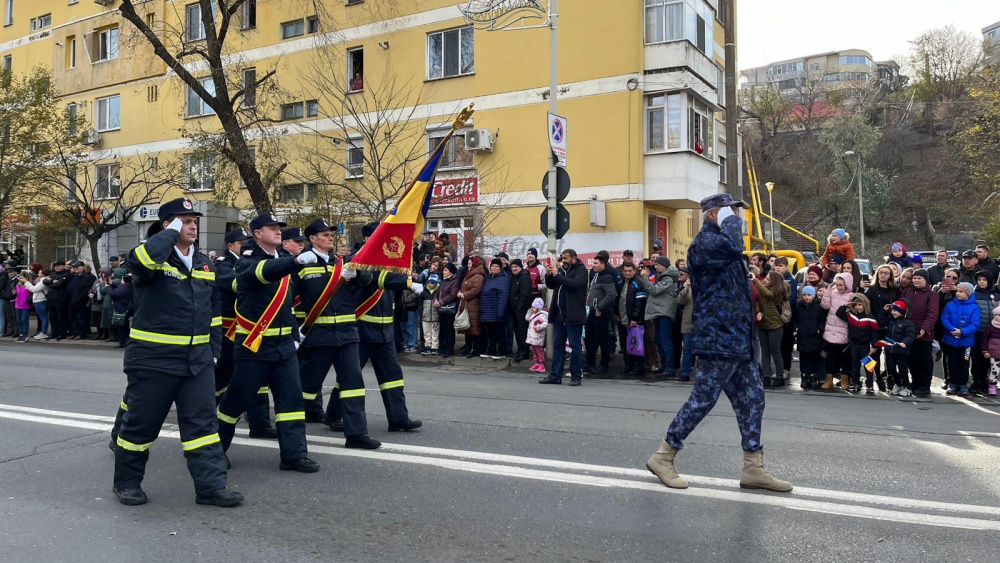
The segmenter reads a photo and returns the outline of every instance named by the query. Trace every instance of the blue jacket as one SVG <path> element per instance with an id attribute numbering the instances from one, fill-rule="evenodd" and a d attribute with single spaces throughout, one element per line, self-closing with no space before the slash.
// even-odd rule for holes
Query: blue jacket
<path id="1" fill-rule="evenodd" d="M 721 227 L 707 220 L 689 248 L 687 261 L 691 279 L 692 301 L 692 318 L 691 349 L 695 356 L 717 359 L 752 360 L 752 338 L 753 310 L 748 272 L 742 261 L 743 243 L 740 218 L 733 216 L 725 219 Z"/>
<path id="2" fill-rule="evenodd" d="M 485 323 L 505 321 L 507 317 L 510 288 L 510 282 L 505 274 L 501 273 L 496 275 L 488 274 L 485 279 L 483 289 L 480 298 L 480 322 Z"/>
<path id="3" fill-rule="evenodd" d="M 957 347 L 970 347 L 974 345 L 974 337 L 981 323 L 981 313 L 974 297 L 963 301 L 956 298 L 949 302 L 945 307 L 941 317 L 941 321 L 945 331 L 942 343 Z M 956 327 L 962 331 L 962 336 L 956 338 L 950 334 Z"/>

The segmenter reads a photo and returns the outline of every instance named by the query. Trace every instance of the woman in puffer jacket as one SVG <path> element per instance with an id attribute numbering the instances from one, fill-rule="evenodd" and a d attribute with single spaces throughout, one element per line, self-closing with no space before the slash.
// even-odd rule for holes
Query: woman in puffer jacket
<path id="1" fill-rule="evenodd" d="M 847 321 L 839 318 L 834 314 L 827 316 L 827 322 L 823 333 L 824 349 L 826 356 L 826 380 L 820 388 L 825 391 L 832 391 L 834 387 L 834 377 L 839 376 L 841 380 L 841 386 L 845 391 L 849 386 L 849 381 L 851 372 L 848 327 Z M 835 313 L 840 307 L 848 304 L 852 296 L 853 279 L 852 275 L 842 273 L 835 276 L 833 285 L 824 292 L 821 302 L 822 308 Z"/>

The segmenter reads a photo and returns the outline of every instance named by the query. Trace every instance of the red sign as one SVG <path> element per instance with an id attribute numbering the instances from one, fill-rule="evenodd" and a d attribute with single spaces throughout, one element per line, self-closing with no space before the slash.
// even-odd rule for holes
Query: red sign
<path id="1" fill-rule="evenodd" d="M 431 206 L 452 206 L 478 203 L 479 190 L 478 177 L 471 177 L 467 178 L 443 179 L 435 181 L 432 192 L 431 201 Z"/>

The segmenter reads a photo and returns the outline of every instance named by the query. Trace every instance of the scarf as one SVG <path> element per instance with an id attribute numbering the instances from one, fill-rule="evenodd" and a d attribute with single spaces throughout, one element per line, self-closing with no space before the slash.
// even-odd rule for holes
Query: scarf
<path id="1" fill-rule="evenodd" d="M 1000 329 L 1000 321 L 999 321 L 994 317 L 991 321 L 992 326 L 996 327 L 996 328 Z"/>

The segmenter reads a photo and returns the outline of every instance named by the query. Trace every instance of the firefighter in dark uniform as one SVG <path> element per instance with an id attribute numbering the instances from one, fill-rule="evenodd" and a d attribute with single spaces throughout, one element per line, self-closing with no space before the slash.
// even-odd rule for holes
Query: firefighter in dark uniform
<path id="1" fill-rule="evenodd" d="M 235 270 L 238 293 L 236 308 L 235 370 L 227 392 L 218 410 L 219 432 L 224 449 L 228 450 L 233 438 L 238 419 L 253 402 L 261 387 L 268 386 L 275 400 L 275 419 L 280 451 L 280 469 L 311 473 L 319 470 L 319 465 L 307 457 L 304 408 L 296 354 L 297 328 L 292 307 L 291 276 L 305 266 L 316 263 L 316 254 L 306 253 L 295 256 L 279 257 L 282 224 L 272 213 L 264 212 L 250 223 L 254 241 L 244 246 Z"/>
<path id="2" fill-rule="evenodd" d="M 300 228 L 296 227 L 289 227 L 282 230 L 281 241 L 281 249 L 278 251 L 284 256 L 295 256 L 303 252 L 305 245 L 305 238 Z"/>
<path id="3" fill-rule="evenodd" d="M 385 408 L 389 432 L 412 431 L 422 426 L 421 420 L 410 420 L 405 400 L 403 373 L 396 354 L 393 329 L 394 303 L 393 292 L 409 288 L 418 293 L 423 291 L 422 285 L 414 282 L 410 276 L 383 271 L 379 272 L 360 272 L 357 279 L 352 283 L 360 340 L 360 364 L 362 368 L 371 360 Z M 342 425 L 339 397 L 335 395 L 330 398 L 327 409 L 327 419 L 331 429 L 337 432 Z M 366 241 L 378 226 L 374 223 L 365 226 L 362 231 Z"/>
<path id="4" fill-rule="evenodd" d="M 297 294 L 301 299 L 296 309 L 296 316 L 300 323 L 300 347 L 298 351 L 299 366 L 307 419 L 323 418 L 322 404 L 319 394 L 324 380 L 332 365 L 336 369 L 337 392 L 341 407 L 347 448 L 375 449 L 381 446 L 380 442 L 369 437 L 365 409 L 365 387 L 359 357 L 359 340 L 353 295 L 350 280 L 357 278 L 357 272 L 344 267 L 343 261 L 334 254 L 334 237 L 330 226 L 324 219 L 318 219 L 306 227 L 305 233 L 310 244 L 305 251 L 315 253 L 318 259 L 317 264 L 301 269 L 293 278 Z"/>
<path id="5" fill-rule="evenodd" d="M 223 337 L 221 353 L 216 369 L 216 403 L 220 404 L 232 377 L 234 367 L 235 309 L 237 295 L 235 285 L 235 266 L 240 257 L 241 245 L 251 236 L 242 227 L 225 234 L 226 252 L 216 260 L 217 284 L 220 294 L 222 309 Z M 261 387 L 254 405 L 247 410 L 246 415 L 249 428 L 249 437 L 254 438 L 277 439 L 277 432 L 270 424 L 270 403 L 268 398 L 269 388 Z"/>
<path id="6" fill-rule="evenodd" d="M 124 358 L 124 368 L 129 380 L 123 404 L 127 409 L 122 418 L 115 453 L 114 492 L 123 505 L 140 505 L 148 501 L 141 487 L 150 448 L 158 435 L 172 404 L 176 404 L 182 447 L 195 486 L 197 503 L 227 507 L 235 506 L 243 502 L 243 494 L 227 489 L 226 461 L 219 435 L 213 396 L 215 362 L 219 356 L 222 336 L 220 304 L 212 264 L 196 247 L 199 216 L 188 199 L 179 198 L 160 205 L 158 216 L 162 229 L 128 254 L 127 265 L 133 276 L 135 313 Z"/>

